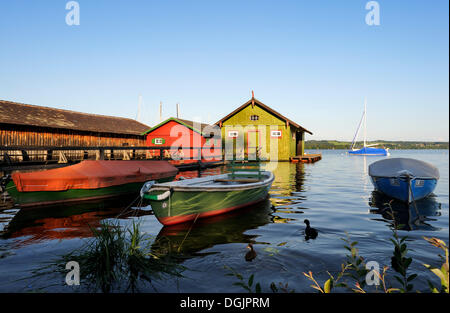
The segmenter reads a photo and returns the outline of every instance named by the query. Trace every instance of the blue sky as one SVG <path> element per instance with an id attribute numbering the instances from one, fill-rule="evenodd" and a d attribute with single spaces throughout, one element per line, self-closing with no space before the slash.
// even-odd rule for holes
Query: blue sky
<path id="1" fill-rule="evenodd" d="M 352 140 L 362 112 L 364 97 L 368 98 L 368 139 L 405 140 L 449 140 L 449 38 L 448 1 L 424 1 L 380 0 L 380 26 L 368 26 L 365 22 L 367 1 L 351 0 L 284 1 L 248 0 L 120 1 L 80 0 L 80 26 L 67 26 L 66 21 L 66 0 L 32 1 L 0 0 L 0 99 L 85 112 L 136 118 L 139 95 L 142 95 L 141 121 L 151 126 L 159 121 L 159 101 L 163 102 L 163 117 L 173 116 L 178 101 L 182 118 L 215 122 L 249 99 L 253 89 L 256 98 L 313 132 L 307 139 Z"/>

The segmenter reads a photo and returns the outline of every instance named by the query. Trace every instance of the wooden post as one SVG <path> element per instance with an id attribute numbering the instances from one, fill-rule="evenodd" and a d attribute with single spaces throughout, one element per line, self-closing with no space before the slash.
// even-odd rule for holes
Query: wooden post
<path id="1" fill-rule="evenodd" d="M 47 150 L 47 155 L 46 160 L 48 161 L 52 160 L 53 150 Z"/>
<path id="2" fill-rule="evenodd" d="M 100 160 L 104 160 L 105 156 L 105 154 L 104 149 L 100 148 L 102 149 L 99 149 L 99 158 Z"/>
<path id="3" fill-rule="evenodd" d="M 9 165 L 12 165 L 12 162 L 11 157 L 6 153 L 8 152 L 4 152 L 3 159 L 4 157 L 4 162 Z"/>
<path id="4" fill-rule="evenodd" d="M 304 132 L 299 132 L 297 133 L 299 138 L 297 138 L 297 141 L 296 154 L 302 156 L 300 155 L 304 155 Z"/>

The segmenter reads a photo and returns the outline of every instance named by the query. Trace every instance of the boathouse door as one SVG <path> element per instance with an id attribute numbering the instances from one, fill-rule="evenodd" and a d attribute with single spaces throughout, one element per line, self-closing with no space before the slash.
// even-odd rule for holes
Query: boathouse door
<path id="1" fill-rule="evenodd" d="M 260 142 L 260 132 L 257 130 L 248 130 L 247 135 L 247 147 L 246 152 L 248 161 L 249 160 L 256 160 L 257 158 L 258 150 Z"/>
<path id="2" fill-rule="evenodd" d="M 297 132 L 296 135 L 296 155 L 299 156 L 304 154 L 304 132 Z"/>

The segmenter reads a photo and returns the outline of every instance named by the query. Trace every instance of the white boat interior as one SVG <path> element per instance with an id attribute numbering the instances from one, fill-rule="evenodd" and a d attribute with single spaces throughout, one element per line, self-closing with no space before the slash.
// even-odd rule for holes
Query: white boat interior
<path id="1" fill-rule="evenodd" d="M 215 188 L 226 189 L 230 188 L 233 189 L 238 188 L 243 189 L 259 187 L 263 185 L 271 184 L 274 179 L 273 173 L 269 171 L 261 171 L 259 176 L 253 172 L 243 170 L 241 171 L 236 171 L 234 175 L 239 174 L 233 178 L 231 173 L 228 173 L 197 178 L 187 179 L 183 179 L 176 181 L 163 183 L 153 184 L 151 188 L 153 190 L 163 189 L 166 190 L 170 188 L 175 190 L 186 189 L 217 189 Z"/>

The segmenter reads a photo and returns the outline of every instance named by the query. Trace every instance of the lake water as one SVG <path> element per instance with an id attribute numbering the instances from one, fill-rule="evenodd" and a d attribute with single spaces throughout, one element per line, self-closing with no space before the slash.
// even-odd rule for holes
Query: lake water
<path id="1" fill-rule="evenodd" d="M 209 219 L 199 220 L 193 225 L 181 225 L 164 228 L 149 211 L 128 210 L 120 219 L 120 223 L 126 227 L 133 219 L 141 221 L 142 231 L 159 238 L 164 237 L 187 257 L 181 264 L 187 268 L 184 272 L 185 278 L 166 277 L 153 282 L 153 286 L 141 285 L 142 292 L 246 292 L 241 287 L 233 285 L 238 279 L 225 275 L 230 272 L 223 266 L 231 267 L 246 278 L 253 274 L 262 287 L 262 292 L 271 292 L 269 287 L 272 282 L 287 284 L 289 289 L 298 292 L 316 292 L 302 272 L 312 271 L 316 279 L 322 283 L 328 278 L 327 271 L 336 274 L 348 253 L 341 238 L 349 237 L 358 242 L 357 247 L 365 262 L 376 261 L 382 266 L 389 266 L 393 251 L 392 234 L 388 222 L 389 216 L 382 210 L 385 199 L 373 198 L 373 188 L 368 175 L 368 166 L 383 157 L 347 156 L 344 151 L 310 151 L 323 153 L 323 159 L 315 164 L 295 164 L 284 162 L 278 163 L 274 171 L 276 178 L 271 190 L 269 200 L 257 206 Z M 88 203 L 62 208 L 0 211 L 0 231 L 4 231 L 0 238 L 0 292 L 29 292 L 33 291 L 56 292 L 84 291 L 83 284 L 75 289 L 64 284 L 65 276 L 56 274 L 31 278 L 34 270 L 83 245 L 91 236 L 90 226 L 97 226 L 104 220 L 113 220 L 133 199 L 120 201 Z M 439 284 L 437 279 L 421 264 L 425 263 L 438 266 L 442 263 L 438 256 L 441 250 L 424 241 L 423 236 L 440 238 L 448 244 L 449 234 L 449 157 L 448 150 L 431 151 L 427 150 L 393 150 L 390 157 L 410 157 L 426 161 L 439 167 L 441 177 L 432 198 L 417 203 L 420 214 L 428 218 L 422 223 L 415 222 L 416 212 L 412 207 L 394 206 L 403 229 L 398 234 L 408 236 L 409 255 L 413 258 L 409 273 L 417 273 L 418 277 L 414 281 L 414 290 L 428 292 L 427 279 Z M 320 232 L 317 238 L 305 240 L 303 219 L 309 219 L 312 226 Z M 243 258 L 247 251 L 246 247 L 251 241 L 258 256 L 250 263 Z M 222 173 L 223 167 L 205 170 L 201 175 Z M 388 283 L 397 286 L 392 270 L 388 270 Z M 186 172 L 180 174 L 186 177 L 198 176 L 199 172 Z"/>

